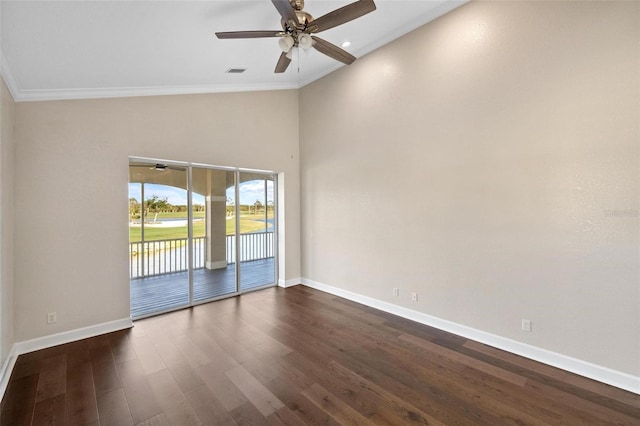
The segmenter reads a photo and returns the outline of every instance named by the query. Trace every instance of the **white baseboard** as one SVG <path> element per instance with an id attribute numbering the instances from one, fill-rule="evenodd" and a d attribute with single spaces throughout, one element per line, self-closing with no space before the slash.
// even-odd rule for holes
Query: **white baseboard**
<path id="1" fill-rule="evenodd" d="M 50 347 L 100 335 L 133 327 L 133 323 L 131 318 L 122 319 L 94 325 L 46 336 L 16 343 L 15 345 L 17 355 L 23 354 Z"/>
<path id="2" fill-rule="evenodd" d="M 278 286 L 284 288 L 286 288 L 301 284 L 302 280 L 301 278 L 296 278 L 287 280 L 279 279 L 278 282 Z"/>
<path id="3" fill-rule="evenodd" d="M 420 323 L 445 331 L 525 357 L 558 368 L 607 384 L 635 393 L 640 395 L 640 377 L 635 376 L 537 347 L 449 321 L 383 301 L 304 278 L 300 279 L 303 285 L 322 291 Z"/>
<path id="4" fill-rule="evenodd" d="M 17 359 L 19 355 L 83 339 L 92 337 L 133 327 L 133 323 L 131 317 L 94 325 L 42 337 L 20 342 L 14 343 L 9 355 L 0 372 L 0 400 L 3 397 L 8 385 L 9 380 Z"/>
<path id="5" fill-rule="evenodd" d="M 7 389 L 11 374 L 15 365 L 18 355 L 16 351 L 16 346 L 17 345 L 13 344 L 7 358 L 3 364 L 0 373 L 0 400 L 3 397 L 6 390 Z"/>

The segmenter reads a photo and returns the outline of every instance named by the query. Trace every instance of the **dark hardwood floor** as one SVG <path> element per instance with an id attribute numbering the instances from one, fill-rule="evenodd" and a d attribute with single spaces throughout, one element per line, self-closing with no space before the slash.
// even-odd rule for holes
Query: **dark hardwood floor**
<path id="1" fill-rule="evenodd" d="M 135 328 L 19 356 L 2 405 L 0 424 L 5 425 L 244 425 L 360 424 L 496 425 L 509 424 L 526 425 L 640 425 L 640 396 L 611 387 L 456 336 L 298 285 L 288 289 L 272 288 L 135 322 Z"/>

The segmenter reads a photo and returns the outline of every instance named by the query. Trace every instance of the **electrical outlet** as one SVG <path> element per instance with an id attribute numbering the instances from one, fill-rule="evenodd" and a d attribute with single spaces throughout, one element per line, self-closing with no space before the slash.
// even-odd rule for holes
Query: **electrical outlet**
<path id="1" fill-rule="evenodd" d="M 411 300 L 415 302 L 419 301 L 418 300 L 418 296 L 417 292 L 412 292 L 411 295 Z"/>
<path id="2" fill-rule="evenodd" d="M 47 323 L 50 324 L 55 323 L 57 320 L 57 314 L 56 312 L 52 312 L 47 314 Z"/>
<path id="3" fill-rule="evenodd" d="M 395 296 L 399 296 L 399 288 L 393 288 L 393 295 Z"/>
<path id="4" fill-rule="evenodd" d="M 522 319 L 521 327 L 523 331 L 530 332 L 532 331 L 532 324 L 530 320 L 526 319 Z"/>

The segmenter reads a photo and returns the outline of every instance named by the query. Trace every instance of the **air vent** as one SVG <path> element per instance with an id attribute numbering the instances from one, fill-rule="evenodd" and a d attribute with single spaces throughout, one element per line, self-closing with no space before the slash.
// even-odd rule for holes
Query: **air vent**
<path id="1" fill-rule="evenodd" d="M 246 68 L 229 68 L 226 72 L 226 73 L 235 74 L 240 74 L 245 72 L 246 70 Z"/>

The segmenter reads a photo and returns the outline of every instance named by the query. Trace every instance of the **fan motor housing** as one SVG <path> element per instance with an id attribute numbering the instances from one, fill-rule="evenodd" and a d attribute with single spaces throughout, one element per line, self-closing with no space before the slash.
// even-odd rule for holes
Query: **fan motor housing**
<path id="1" fill-rule="evenodd" d="M 284 19 L 281 20 L 281 24 L 285 32 L 289 34 L 301 31 L 305 31 L 309 23 L 313 21 L 313 17 L 308 13 L 304 11 L 300 11 L 296 10 L 295 12 L 296 14 L 298 23 L 294 29 Z"/>

